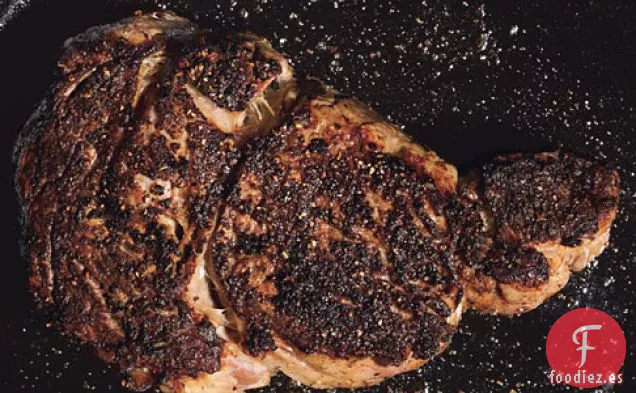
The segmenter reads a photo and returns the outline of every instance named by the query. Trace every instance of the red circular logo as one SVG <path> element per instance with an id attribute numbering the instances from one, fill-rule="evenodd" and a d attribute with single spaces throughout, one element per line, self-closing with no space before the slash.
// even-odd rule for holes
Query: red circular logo
<path id="1" fill-rule="evenodd" d="M 624 334 L 618 323 L 608 314 L 599 310 L 591 308 L 580 308 L 567 313 L 557 320 L 548 335 L 546 345 L 546 353 L 548 361 L 552 369 L 549 376 L 551 382 L 555 384 L 566 384 L 583 388 L 590 388 L 608 384 L 622 384 L 623 376 L 619 372 L 624 362 L 626 351 L 626 344 Z"/>

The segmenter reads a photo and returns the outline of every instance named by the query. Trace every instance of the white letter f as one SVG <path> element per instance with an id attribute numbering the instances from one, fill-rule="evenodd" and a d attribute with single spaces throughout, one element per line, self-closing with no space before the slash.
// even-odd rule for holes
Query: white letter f
<path id="1" fill-rule="evenodd" d="M 582 342 L 581 346 L 576 349 L 582 352 L 580 365 L 577 367 L 580 368 L 585 364 L 586 360 L 586 354 L 588 350 L 594 350 L 595 348 L 587 345 L 587 331 L 592 330 L 599 330 L 603 327 L 600 325 L 585 325 L 575 330 L 572 336 L 572 339 L 575 344 L 580 344 L 576 337 L 578 333 L 582 332 Z"/>

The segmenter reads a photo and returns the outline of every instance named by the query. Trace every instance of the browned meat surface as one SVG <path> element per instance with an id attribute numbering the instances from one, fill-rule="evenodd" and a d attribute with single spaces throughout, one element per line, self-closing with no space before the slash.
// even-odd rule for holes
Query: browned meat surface
<path id="1" fill-rule="evenodd" d="M 210 255 L 218 282 L 217 289 L 236 313 L 235 326 L 251 354 L 265 357 L 297 380 L 318 387 L 342 386 L 353 387 L 373 384 L 391 375 L 418 367 L 446 346 L 459 320 L 463 295 L 458 283 L 444 209 L 454 192 L 456 170 L 428 151 L 410 141 L 404 134 L 362 104 L 325 89 L 318 81 L 308 81 L 301 89 L 302 99 L 285 125 L 255 143 L 237 177 L 237 183 L 227 201 Z"/>
<path id="2" fill-rule="evenodd" d="M 94 348 L 104 360 L 118 364 L 133 389 L 159 387 L 166 392 L 226 393 L 262 386 L 279 370 L 301 382 L 318 388 L 367 386 L 422 365 L 447 347 L 463 312 L 465 295 L 478 310 L 509 314 L 532 309 L 565 285 L 571 270 L 581 270 L 606 245 L 618 200 L 617 172 L 567 153 L 503 156 L 463 179 L 458 188 L 456 169 L 408 137 L 362 103 L 342 95 L 313 80 L 296 80 L 287 61 L 263 39 L 250 34 L 215 36 L 170 13 L 154 13 L 91 29 L 66 43 L 54 86 L 21 133 L 14 161 L 30 286 L 37 304 L 47 311 L 60 329 Z"/>
<path id="3" fill-rule="evenodd" d="M 230 174 L 241 156 L 240 146 L 245 136 L 258 131 L 276 109 L 279 94 L 265 89 L 276 79 L 277 92 L 291 75 L 285 60 L 258 37 L 240 36 L 218 39 L 196 29 L 189 21 L 167 14 L 154 14 L 91 30 L 68 43 L 59 65 L 59 78 L 51 93 L 26 127 L 17 148 L 17 184 L 22 205 L 25 234 L 24 251 L 30 262 L 29 283 L 39 304 L 45 306 L 64 331 L 95 347 L 103 358 L 117 362 L 130 379 L 132 388 L 141 389 L 160 383 L 176 389 L 183 378 L 216 373 L 228 352 L 206 312 L 212 312 L 206 283 L 198 284 L 196 280 L 204 280 L 203 257 Z M 266 97 L 271 99 L 264 114 L 259 113 Z"/>
<path id="4" fill-rule="evenodd" d="M 453 219 L 458 235 L 458 255 L 465 264 L 464 274 L 468 299 L 478 311 L 512 314 L 532 310 L 567 284 L 571 271 L 580 271 L 607 246 L 610 229 L 617 210 L 619 191 L 619 181 L 617 172 L 604 166 L 568 153 L 542 153 L 531 155 L 515 154 L 499 157 L 483 168 L 481 172 L 469 175 L 460 186 L 463 201 L 453 213 L 457 217 Z"/>

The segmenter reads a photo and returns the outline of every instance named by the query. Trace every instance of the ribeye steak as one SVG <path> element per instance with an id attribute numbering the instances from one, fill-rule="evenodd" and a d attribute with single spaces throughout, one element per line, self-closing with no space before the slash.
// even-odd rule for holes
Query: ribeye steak
<path id="1" fill-rule="evenodd" d="M 134 390 L 158 386 L 166 392 L 235 392 L 266 385 L 278 370 L 303 383 L 318 388 L 367 386 L 420 366 L 447 347 L 466 307 L 509 315 L 533 309 L 564 286 L 571 272 L 583 269 L 606 246 L 618 203 L 618 175 L 614 170 L 566 152 L 504 155 L 458 178 L 457 170 L 434 152 L 419 145 L 364 104 L 313 79 L 296 77 L 287 60 L 262 38 L 249 34 L 214 35 L 171 13 L 151 13 L 92 29 L 66 42 L 54 86 L 20 133 L 15 153 L 16 179 L 30 287 L 35 299 L 60 329 L 94 348 L 105 361 L 117 363 Z"/>

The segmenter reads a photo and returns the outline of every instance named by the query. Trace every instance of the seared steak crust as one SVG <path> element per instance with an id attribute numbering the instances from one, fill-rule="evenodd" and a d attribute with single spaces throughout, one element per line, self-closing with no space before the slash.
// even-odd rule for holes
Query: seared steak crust
<path id="1" fill-rule="evenodd" d="M 454 236 L 455 256 L 459 262 L 485 275 L 490 276 L 503 283 L 521 283 L 527 286 L 537 286 L 549 279 L 549 271 L 547 261 L 542 254 L 525 245 L 515 242 L 508 243 L 502 240 L 493 229 L 498 227 L 493 226 L 492 217 L 484 206 L 476 192 L 474 178 L 465 179 L 459 187 L 459 195 L 446 210 Z"/>
<path id="2" fill-rule="evenodd" d="M 457 237 L 458 255 L 467 266 L 469 298 L 477 303 L 477 308 L 504 313 L 526 311 L 535 307 L 566 284 L 570 270 L 580 270 L 601 251 L 607 240 L 610 227 L 617 210 L 619 191 L 619 181 L 617 172 L 593 161 L 568 153 L 541 153 L 537 154 L 512 154 L 498 157 L 484 166 L 479 173 L 473 173 L 462 180 L 459 187 L 459 200 L 450 212 Z M 524 292 L 523 299 L 504 300 L 504 305 L 490 298 L 492 290 L 501 292 L 496 297 L 505 298 L 500 285 L 497 289 L 488 283 L 490 279 L 495 283 L 517 287 L 515 291 Z"/>
<path id="3" fill-rule="evenodd" d="M 244 110 L 253 97 L 260 89 L 262 83 L 280 74 L 282 70 L 278 63 L 261 52 L 241 45 L 240 41 L 235 42 L 236 38 L 229 37 L 219 40 L 218 35 L 205 34 L 200 37 L 200 41 L 186 51 L 184 57 L 180 60 L 179 65 L 185 72 L 179 75 L 179 82 L 184 83 L 190 83 L 202 93 L 211 99 L 219 106 L 234 111 Z"/>
<path id="4" fill-rule="evenodd" d="M 249 34 L 216 36 L 170 13 L 154 13 L 91 29 L 66 43 L 54 85 L 20 135 L 14 158 L 30 286 L 37 304 L 49 312 L 61 329 L 95 348 L 104 359 L 118 364 L 136 390 L 159 385 L 164 392 L 237 392 L 265 385 L 279 369 L 302 383 L 320 388 L 369 386 L 422 365 L 447 346 L 464 309 L 464 292 L 477 310 L 509 314 L 532 309 L 564 286 L 571 271 L 582 270 L 605 246 L 618 204 L 618 175 L 612 169 L 567 153 L 501 156 L 458 182 L 455 168 L 409 138 L 368 107 L 313 80 L 296 81 L 286 60 L 262 38 Z"/>
<path id="5" fill-rule="evenodd" d="M 380 363 L 397 365 L 411 356 L 425 360 L 437 353 L 449 339 L 454 327 L 447 320 L 461 301 L 447 228 L 443 210 L 451 195 L 438 187 L 422 164 L 425 153 L 392 144 L 391 133 L 398 133 L 359 103 L 332 92 L 312 81 L 303 88 L 312 93 L 297 106 L 288 123 L 253 145 L 239 173 L 236 186 L 230 194 L 216 234 L 215 251 L 211 255 L 230 304 L 244 322 L 245 343 L 252 354 L 275 350 L 275 337 L 279 337 L 305 353 L 319 353 L 338 358 L 371 357 Z M 403 144 L 411 143 L 402 134 Z"/>
<path id="6" fill-rule="evenodd" d="M 518 154 L 500 157 L 483 169 L 484 195 L 485 206 L 492 212 L 500 236 L 506 243 L 543 243 L 549 241 L 558 241 L 565 246 L 575 246 L 580 244 L 583 238 L 591 235 L 597 231 L 599 226 L 599 219 L 606 217 L 615 209 L 618 201 L 618 177 L 616 171 L 594 162 L 568 153 L 525 155 Z"/>
<path id="7" fill-rule="evenodd" d="M 186 20 L 167 14 L 153 14 L 94 29 L 67 43 L 53 92 L 26 127 L 16 149 L 16 182 L 23 207 L 25 238 L 24 251 L 30 262 L 29 280 L 38 303 L 46 308 L 67 332 L 95 347 L 106 360 L 116 361 L 131 378 L 132 387 L 140 389 L 184 375 L 211 374 L 219 369 L 223 342 L 216 334 L 215 326 L 185 300 L 185 292 L 204 253 L 229 176 L 240 157 L 238 135 L 216 128 L 207 107 L 243 109 L 281 73 L 281 67 L 247 36 L 234 36 L 219 40 L 197 29 Z"/>

